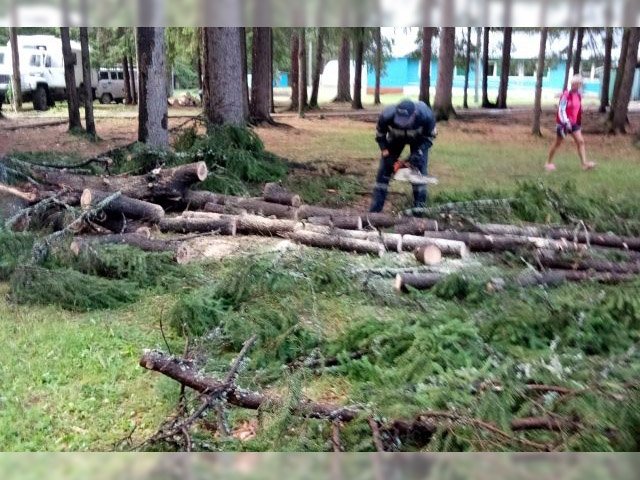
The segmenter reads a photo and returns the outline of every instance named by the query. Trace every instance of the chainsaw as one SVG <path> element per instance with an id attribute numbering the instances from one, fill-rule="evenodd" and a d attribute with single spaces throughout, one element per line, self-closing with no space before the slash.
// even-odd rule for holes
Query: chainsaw
<path id="1" fill-rule="evenodd" d="M 407 161 L 399 160 L 394 165 L 394 175 L 393 179 L 399 181 L 408 182 L 414 185 L 437 185 L 439 180 L 435 177 L 427 175 L 423 175 L 419 170 L 412 166 Z"/>

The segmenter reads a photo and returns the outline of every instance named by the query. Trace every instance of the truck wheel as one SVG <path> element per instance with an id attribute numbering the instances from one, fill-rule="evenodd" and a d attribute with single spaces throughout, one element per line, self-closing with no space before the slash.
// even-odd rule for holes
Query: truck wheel
<path id="1" fill-rule="evenodd" d="M 109 104 L 113 101 L 113 97 L 108 93 L 104 93 L 100 98 L 100 103 L 103 104 Z"/>
<path id="2" fill-rule="evenodd" d="M 38 86 L 33 95 L 33 104 L 34 110 L 39 111 L 46 111 L 48 108 L 48 101 L 46 88 L 43 85 Z"/>

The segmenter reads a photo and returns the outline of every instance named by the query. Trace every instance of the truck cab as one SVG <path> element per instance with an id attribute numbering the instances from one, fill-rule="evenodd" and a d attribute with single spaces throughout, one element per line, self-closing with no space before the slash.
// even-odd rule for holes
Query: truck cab
<path id="1" fill-rule="evenodd" d="M 66 99 L 66 88 L 62 44 L 59 38 L 47 35 L 34 35 L 32 36 L 18 36 L 18 44 L 23 102 L 31 101 L 35 110 L 46 110 L 57 101 Z M 6 49 L 4 62 L 0 67 L 0 96 L 9 90 L 10 78 L 12 74 L 11 61 L 11 46 L 8 42 Z M 72 53 L 75 57 L 74 70 L 77 89 L 83 86 L 81 51 L 79 42 L 71 41 Z M 97 85 L 97 74 L 94 70 L 92 74 L 92 88 L 94 92 Z"/>

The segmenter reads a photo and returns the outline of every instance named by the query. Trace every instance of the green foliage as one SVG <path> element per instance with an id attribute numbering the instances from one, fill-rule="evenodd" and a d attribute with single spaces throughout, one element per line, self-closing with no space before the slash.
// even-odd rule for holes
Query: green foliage
<path id="1" fill-rule="evenodd" d="M 291 176 L 285 183 L 285 187 L 294 192 L 298 193 L 305 203 L 325 206 L 330 207 L 338 207 L 350 204 L 357 199 L 365 188 L 361 181 L 355 177 L 335 174 L 330 176 Z"/>
<path id="2" fill-rule="evenodd" d="M 46 305 L 56 305 L 69 310 L 82 312 L 100 309 L 117 308 L 129 303 L 133 302 L 139 298 L 139 294 L 134 283 L 122 280 L 109 280 L 96 276 L 84 274 L 70 269 L 50 270 L 45 268 L 33 266 L 28 267 L 24 266 L 16 269 L 10 279 L 10 299 L 19 304 Z"/>
<path id="3" fill-rule="evenodd" d="M 34 243 L 34 236 L 27 233 L 17 233 L 6 231 L 0 228 L 0 281 L 6 281 L 17 267 L 27 262 L 31 255 L 31 250 Z"/>

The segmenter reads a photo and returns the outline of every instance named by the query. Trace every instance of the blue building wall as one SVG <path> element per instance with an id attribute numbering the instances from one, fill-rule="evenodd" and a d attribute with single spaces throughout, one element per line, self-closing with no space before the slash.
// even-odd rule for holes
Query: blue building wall
<path id="1" fill-rule="evenodd" d="M 392 58 L 386 63 L 381 79 L 381 88 L 400 88 L 408 86 L 418 86 L 420 77 L 420 60 L 410 58 Z M 543 81 L 543 88 L 554 89 L 560 92 L 563 86 L 565 71 L 565 62 L 560 62 L 549 70 Z M 536 76 L 510 76 L 508 86 L 512 89 L 535 90 Z M 597 94 L 600 92 L 600 80 L 588 80 L 584 86 L 584 91 Z M 464 74 L 460 69 L 454 76 L 453 88 L 464 88 Z M 438 73 L 438 63 L 435 58 L 431 64 L 431 85 L 435 85 Z M 488 76 L 488 90 L 498 89 L 500 80 L 498 76 Z M 369 65 L 368 87 L 375 88 L 375 78 L 373 67 Z M 475 84 L 475 65 L 472 61 L 469 82 L 470 87 Z"/>

